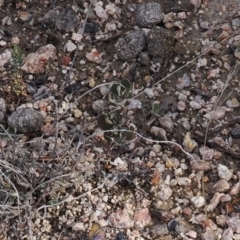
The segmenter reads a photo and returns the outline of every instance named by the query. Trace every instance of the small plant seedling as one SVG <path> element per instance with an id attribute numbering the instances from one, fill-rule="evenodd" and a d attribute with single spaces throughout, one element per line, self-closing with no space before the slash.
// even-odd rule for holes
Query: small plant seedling
<path id="1" fill-rule="evenodd" d="M 13 66 L 13 67 L 17 68 L 15 67 L 20 67 L 22 65 L 23 61 L 23 52 L 21 48 L 17 45 L 14 45 L 12 52 L 12 54 L 13 58 L 12 58 L 11 62 Z"/>
<path id="2" fill-rule="evenodd" d="M 132 95 L 131 96 L 132 85 L 127 79 L 123 79 L 118 83 L 113 84 L 111 88 L 110 87 L 109 97 L 109 101 L 115 104 L 120 105 L 121 105 L 124 100 L 131 97 Z"/>
<path id="3" fill-rule="evenodd" d="M 153 115 L 158 117 L 161 116 L 167 107 L 168 105 L 168 99 L 165 99 L 161 104 L 157 101 L 153 102 L 152 105 L 152 109 L 151 111 Z"/>

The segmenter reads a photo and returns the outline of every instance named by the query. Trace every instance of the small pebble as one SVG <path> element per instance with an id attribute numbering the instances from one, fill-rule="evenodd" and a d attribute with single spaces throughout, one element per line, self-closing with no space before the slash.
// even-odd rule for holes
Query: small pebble
<path id="1" fill-rule="evenodd" d="M 220 164 L 218 164 L 217 169 L 219 178 L 222 179 L 228 180 L 227 181 L 231 179 L 233 175 L 231 171 L 229 170 L 227 166 Z"/>
<path id="2" fill-rule="evenodd" d="M 80 41 L 83 37 L 83 35 L 78 33 L 73 33 L 72 36 L 71 40 L 72 38 L 72 40 L 77 42 Z"/>
<path id="3" fill-rule="evenodd" d="M 225 194 L 223 197 L 222 195 L 221 202 L 229 202 L 233 199 L 232 198 L 230 194 Z"/>
<path id="4" fill-rule="evenodd" d="M 189 186 L 191 183 L 191 179 L 190 179 L 187 177 L 176 177 L 176 179 L 178 183 L 178 185 L 183 186 Z"/>
<path id="5" fill-rule="evenodd" d="M 82 116 L 82 111 L 78 110 L 80 109 L 76 109 L 72 112 L 74 112 L 74 117 L 77 118 L 81 118 Z"/>
<path id="6" fill-rule="evenodd" d="M 223 118 L 224 118 L 224 117 L 226 113 L 226 107 L 219 107 L 218 109 L 213 111 L 210 113 L 205 114 L 205 117 L 208 119 L 217 120 Z"/>
<path id="7" fill-rule="evenodd" d="M 229 228 L 225 229 L 222 235 L 222 240 L 228 240 L 233 239 L 233 230 L 230 226 Z"/>
<path id="8" fill-rule="evenodd" d="M 219 181 L 213 186 L 214 193 L 215 192 L 224 192 L 228 190 L 229 190 L 230 186 L 228 182 L 229 181 L 227 181 L 223 179 Z"/>
<path id="9" fill-rule="evenodd" d="M 149 2 L 147 3 L 142 3 L 137 7 L 136 16 L 136 22 L 138 26 L 142 27 L 146 27 L 149 25 L 157 24 L 158 23 L 162 21 L 164 17 L 164 14 L 161 7 L 160 3 L 156 2 Z"/>
<path id="10" fill-rule="evenodd" d="M 0 46 L 2 47 L 7 45 L 7 42 L 3 40 L 0 40 Z"/>
<path id="11" fill-rule="evenodd" d="M 237 195 L 240 191 L 240 182 L 238 182 L 231 188 L 230 193 L 230 195 L 233 196 Z"/>
<path id="12" fill-rule="evenodd" d="M 179 101 L 177 105 L 177 109 L 180 111 L 184 111 L 186 108 L 186 103 L 182 101 Z"/>
<path id="13" fill-rule="evenodd" d="M 213 211 L 217 206 L 219 203 L 222 196 L 224 196 L 224 194 L 222 193 L 217 193 L 219 192 L 215 193 L 210 202 L 211 203 L 206 206 L 206 211 L 209 212 L 213 212 Z"/>
<path id="14" fill-rule="evenodd" d="M 158 237 L 159 237 L 169 234 L 169 232 L 167 224 L 158 224 L 150 228 L 150 234 L 152 237 L 154 239 Z"/>
<path id="15" fill-rule="evenodd" d="M 204 206 L 205 202 L 205 198 L 201 196 L 195 196 L 197 197 L 193 197 L 192 196 L 191 201 L 194 205 L 196 208 L 200 208 L 200 207 Z"/>
<path id="16" fill-rule="evenodd" d="M 233 231 L 239 234 L 240 232 L 240 221 L 239 216 L 235 216 L 235 217 L 228 218 L 226 221 L 227 225 L 231 228 L 232 228 Z"/>
<path id="17" fill-rule="evenodd" d="M 149 98 L 153 98 L 154 96 L 153 89 L 151 88 L 145 88 L 144 92 Z"/>
<path id="18" fill-rule="evenodd" d="M 96 82 L 94 78 L 90 78 L 88 81 L 89 88 L 90 86 L 92 88 L 96 86 Z"/>
<path id="19" fill-rule="evenodd" d="M 189 76 L 186 74 L 184 74 L 182 78 L 178 78 L 176 86 L 178 89 L 182 89 L 186 87 L 190 86 L 191 82 Z"/>
<path id="20" fill-rule="evenodd" d="M 184 142 L 183 140 L 184 149 L 185 147 L 186 151 L 191 152 L 195 149 L 194 148 L 198 146 L 197 142 L 191 138 L 190 134 L 188 131 L 184 137 Z"/>
<path id="21" fill-rule="evenodd" d="M 166 115 L 162 117 L 159 119 L 160 124 L 163 128 L 167 128 L 170 132 L 172 132 L 174 127 L 174 124 L 172 120 L 169 116 Z"/>
<path id="22" fill-rule="evenodd" d="M 235 108 L 239 107 L 240 104 L 239 103 L 237 99 L 236 98 L 232 98 L 232 99 L 227 101 L 226 104 L 227 107 L 231 108 Z"/>
<path id="23" fill-rule="evenodd" d="M 219 215 L 217 216 L 216 217 L 216 222 L 218 225 L 223 227 L 226 226 L 226 222 L 227 216 L 223 215 Z"/>
<path id="24" fill-rule="evenodd" d="M 141 101 L 140 101 L 136 99 L 131 99 L 129 105 L 128 106 L 128 110 L 139 109 L 141 109 L 142 105 Z"/>
<path id="25" fill-rule="evenodd" d="M 197 233 L 195 231 L 191 230 L 187 232 L 186 231 L 185 236 L 192 238 L 190 239 L 193 239 L 197 238 Z"/>
<path id="26" fill-rule="evenodd" d="M 198 110 L 202 108 L 202 105 L 195 101 L 190 101 L 189 105 L 193 108 L 193 109 Z"/>
<path id="27" fill-rule="evenodd" d="M 162 184 L 161 187 L 161 189 L 158 193 L 158 197 L 164 201 L 167 200 L 172 196 L 172 192 L 173 192 L 171 188 L 167 185 Z"/>
<path id="28" fill-rule="evenodd" d="M 72 52 L 77 49 L 77 46 L 70 40 L 69 39 L 64 48 L 67 52 Z"/>

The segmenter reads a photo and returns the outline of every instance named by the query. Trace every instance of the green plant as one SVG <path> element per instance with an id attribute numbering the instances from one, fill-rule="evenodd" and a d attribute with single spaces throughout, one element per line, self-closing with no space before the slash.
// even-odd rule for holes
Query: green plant
<path id="1" fill-rule="evenodd" d="M 108 95 L 108 98 L 110 102 L 118 105 L 122 105 L 125 99 L 127 99 L 131 97 L 132 96 L 131 92 L 132 88 L 132 84 L 126 79 L 124 79 L 119 82 L 120 83 L 115 83 L 111 86 L 110 91 Z"/>
<path id="2" fill-rule="evenodd" d="M 12 66 L 16 68 L 16 67 L 20 67 L 22 65 L 23 61 L 23 52 L 21 48 L 17 45 L 14 45 L 13 49 L 12 50 L 12 58 L 11 62 Z"/>
<path id="3" fill-rule="evenodd" d="M 113 109 L 111 112 L 107 112 L 99 114 L 97 120 L 98 127 L 99 127 L 103 130 L 113 130 L 110 132 L 105 134 L 105 138 L 110 145 L 116 145 L 121 146 L 132 140 L 135 136 L 129 132 L 119 132 L 118 130 L 124 127 L 128 130 L 134 130 L 133 128 L 125 125 L 126 121 L 124 117 L 126 110 L 126 100 L 132 97 L 132 84 L 126 79 L 125 79 L 113 84 L 110 88 L 108 96 L 109 103 L 113 105 Z"/>

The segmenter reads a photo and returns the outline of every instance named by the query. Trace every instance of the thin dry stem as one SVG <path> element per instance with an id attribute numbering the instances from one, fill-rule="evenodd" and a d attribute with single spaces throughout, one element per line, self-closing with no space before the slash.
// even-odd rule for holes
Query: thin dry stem
<path id="1" fill-rule="evenodd" d="M 156 143 L 165 144 L 169 144 L 174 145 L 180 148 L 180 150 L 190 158 L 193 160 L 195 160 L 194 156 L 189 153 L 183 149 L 183 147 L 179 144 L 172 141 L 164 141 L 154 140 L 147 138 L 143 136 L 137 132 L 129 130 L 123 129 L 116 129 L 112 130 L 104 130 L 103 133 L 110 132 L 125 132 L 132 133 L 138 136 L 147 141 Z"/>

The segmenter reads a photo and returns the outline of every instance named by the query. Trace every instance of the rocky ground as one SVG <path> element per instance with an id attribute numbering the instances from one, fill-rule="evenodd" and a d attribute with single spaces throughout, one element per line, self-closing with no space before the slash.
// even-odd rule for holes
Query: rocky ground
<path id="1" fill-rule="evenodd" d="M 0 0 L 1 27 L 0 32 L 0 166 L 0 239 L 62 240 L 73 239 L 99 240 L 106 239 L 126 240 L 137 239 L 155 239 L 162 240 L 185 239 L 223 240 L 240 239 L 240 103 L 240 73 L 240 3 L 236 0 L 184 0 L 129 1 L 125 0 L 85 2 L 81 0 L 39 0 Z"/>

